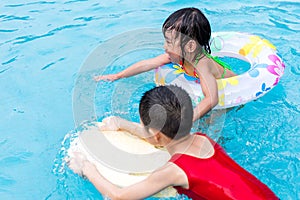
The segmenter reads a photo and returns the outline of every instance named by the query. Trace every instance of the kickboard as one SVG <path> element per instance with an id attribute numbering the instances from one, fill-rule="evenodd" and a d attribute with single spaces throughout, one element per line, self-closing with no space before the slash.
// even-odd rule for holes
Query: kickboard
<path id="1" fill-rule="evenodd" d="M 121 187 L 129 186 L 145 179 L 152 172 L 166 163 L 170 158 L 170 156 L 166 150 L 158 148 L 143 140 L 125 131 L 99 131 L 97 124 L 100 122 L 98 122 L 88 126 L 78 134 L 78 137 L 73 140 L 68 151 L 68 156 L 70 157 L 74 156 L 73 152 L 80 152 L 84 154 L 88 160 L 96 166 L 101 175 L 114 184 Z M 173 187 L 169 187 L 153 196 L 158 197 L 174 197 L 178 194 Z"/>

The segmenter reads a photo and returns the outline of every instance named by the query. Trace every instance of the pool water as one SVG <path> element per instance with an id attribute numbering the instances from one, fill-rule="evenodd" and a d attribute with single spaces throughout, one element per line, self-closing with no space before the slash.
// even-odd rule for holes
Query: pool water
<path id="1" fill-rule="evenodd" d="M 226 1 L 217 0 L 213 1 L 172 1 L 168 0 L 138 1 L 134 3 L 130 0 L 102 1 L 72 0 L 68 1 L 50 0 L 41 1 L 27 0 L 22 1 L 2 0 L 0 7 L 0 117 L 0 148 L 0 199 L 103 199 L 102 195 L 87 181 L 72 173 L 64 164 L 63 159 L 70 141 L 77 133 L 78 122 L 85 119 L 77 116 L 74 104 L 74 92 L 82 83 L 83 93 L 76 93 L 75 97 L 84 97 L 89 90 L 88 84 L 94 74 L 101 73 L 96 70 L 98 64 L 94 63 L 95 71 L 86 71 L 82 80 L 81 69 L 91 52 L 111 38 L 129 31 L 146 28 L 160 29 L 163 22 L 169 14 L 178 9 L 192 6 L 200 8 L 208 18 L 214 31 L 237 31 L 248 32 L 269 40 L 276 46 L 286 65 L 285 73 L 277 86 L 264 96 L 241 107 L 232 109 L 223 116 L 220 131 L 218 122 L 208 130 L 209 134 L 217 133 L 216 139 L 237 162 L 264 182 L 282 199 L 300 199 L 300 86 L 300 63 L 299 37 L 300 25 L 300 5 L 297 0 L 241 1 L 234 0 Z M 93 107 L 95 114 L 88 119 L 100 120 L 112 113 L 138 122 L 137 109 L 140 95 L 146 90 L 154 86 L 152 72 L 110 83 L 93 84 Z M 138 60 L 152 57 L 161 53 L 164 49 L 141 49 L 141 50 L 129 52 L 111 61 L 103 73 L 117 72 Z M 109 55 L 114 46 L 108 47 L 102 50 Z"/>

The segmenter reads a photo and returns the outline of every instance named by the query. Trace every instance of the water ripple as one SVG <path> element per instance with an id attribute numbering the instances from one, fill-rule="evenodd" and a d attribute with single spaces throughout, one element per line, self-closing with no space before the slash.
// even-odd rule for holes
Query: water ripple
<path id="1" fill-rule="evenodd" d="M 299 62 L 295 62 L 291 67 L 291 73 L 292 73 L 298 76 L 300 75 L 300 66 Z M 291 54 L 293 55 L 293 59 L 295 59 L 296 60 L 299 56 L 300 58 L 300 53 L 297 49 L 293 48 L 291 48 Z"/>
<path id="2" fill-rule="evenodd" d="M 275 4 L 279 4 L 277 5 L 281 7 L 291 6 L 295 7 L 299 7 L 299 0 L 293 0 L 295 1 L 290 0 L 288 1 L 271 1 L 270 4 L 277 3 Z"/>
<path id="3" fill-rule="evenodd" d="M 278 15 L 279 12 L 276 12 L 276 13 L 269 15 L 269 19 L 275 26 L 286 30 L 294 31 L 299 31 L 300 29 L 300 24 L 297 20 L 293 19 L 296 16 L 293 16 L 288 13 L 287 13 L 284 15 Z M 281 12 L 282 14 L 282 11 Z"/>
<path id="4" fill-rule="evenodd" d="M 73 20 L 77 20 L 88 21 L 91 21 L 95 19 L 97 19 L 93 16 L 89 17 L 78 17 Z"/>
<path id="5" fill-rule="evenodd" d="M 15 59 L 19 56 L 16 56 L 7 61 L 1 63 L 2 65 L 6 65 L 15 61 L 17 60 Z"/>
<path id="6" fill-rule="evenodd" d="M 54 4 L 57 2 L 53 1 L 35 1 L 37 2 L 32 2 L 24 4 L 9 4 L 4 6 L 7 7 L 23 7 L 28 5 L 32 5 L 39 4 L 37 5 L 50 4 Z"/>
<path id="7" fill-rule="evenodd" d="M 295 31 L 297 31 L 290 28 L 289 27 L 287 24 L 279 22 L 278 19 L 271 19 L 273 18 L 269 19 L 271 23 L 272 22 L 276 27 L 281 28 L 286 30 Z"/>
<path id="8" fill-rule="evenodd" d="M 24 20 L 25 21 L 30 19 L 30 16 L 26 16 L 22 17 L 13 15 L 7 15 L 9 16 L 5 15 L 0 17 L 4 18 L 3 19 L 3 23 L 4 21 L 19 20 Z"/>
<path id="9" fill-rule="evenodd" d="M 3 73 L 11 68 L 10 66 L 9 68 L 8 68 L 1 70 L 0 69 L 0 74 Z"/>
<path id="10" fill-rule="evenodd" d="M 4 190 L 3 187 L 12 185 L 16 183 L 17 182 L 13 179 L 7 176 L 1 175 L 0 176 L 0 183 L 1 187 L 0 191 L 3 191 Z"/>
<path id="11" fill-rule="evenodd" d="M 79 27 L 86 26 L 86 24 L 77 24 L 73 25 L 67 25 L 56 28 L 52 30 L 45 34 L 41 35 L 36 35 L 38 36 L 33 35 L 29 35 L 18 37 L 15 40 L 17 41 L 12 44 L 20 44 L 28 42 L 41 38 L 52 36 L 58 32 L 62 31 L 63 30 L 75 28 Z"/>
<path id="12" fill-rule="evenodd" d="M 72 0 L 70 1 L 64 2 L 64 4 L 76 3 L 81 2 L 85 2 L 89 0 Z"/>
<path id="13" fill-rule="evenodd" d="M 44 70 L 57 63 L 58 62 L 65 60 L 65 58 L 59 58 L 61 59 L 56 60 L 58 61 L 52 62 L 41 68 L 41 70 Z"/>
<path id="14" fill-rule="evenodd" d="M 18 29 L 0 29 L 0 32 L 9 33 L 14 32 L 20 30 Z"/>
<path id="15" fill-rule="evenodd" d="M 31 152 L 19 152 L 15 153 L 13 155 L 9 155 L 3 158 L 1 158 L 0 162 L 0 166 L 4 167 L 4 166 L 6 167 L 14 165 L 19 165 L 20 163 L 24 163 L 28 161 L 28 158 L 32 156 L 34 154 Z"/>

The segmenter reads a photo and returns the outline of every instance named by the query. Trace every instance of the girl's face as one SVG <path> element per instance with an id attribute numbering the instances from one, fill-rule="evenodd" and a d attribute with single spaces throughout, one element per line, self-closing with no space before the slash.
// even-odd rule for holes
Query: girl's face
<path id="1" fill-rule="evenodd" d="M 176 31 L 174 30 L 167 30 L 165 33 L 165 41 L 164 46 L 165 52 L 169 55 L 171 62 L 178 63 L 182 60 L 182 53 L 180 45 L 180 37 L 179 35 L 176 39 Z"/>

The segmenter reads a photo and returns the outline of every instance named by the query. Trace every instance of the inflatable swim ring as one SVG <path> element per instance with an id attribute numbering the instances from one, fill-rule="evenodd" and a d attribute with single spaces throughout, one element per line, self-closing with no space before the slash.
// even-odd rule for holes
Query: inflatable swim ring
<path id="1" fill-rule="evenodd" d="M 248 102 L 256 99 L 262 96 L 272 89 L 278 82 L 284 72 L 285 66 L 280 57 L 276 51 L 276 47 L 267 40 L 263 39 L 258 36 L 245 33 L 233 32 L 218 32 L 213 34 L 210 42 L 212 54 L 213 56 L 224 57 L 231 57 L 243 60 L 250 63 L 250 69 L 246 72 L 233 77 L 220 79 L 217 80 L 218 88 L 219 104 L 213 109 L 219 109 L 228 108 L 244 104 Z M 204 97 L 200 84 L 200 80 L 192 76 L 186 74 L 184 70 L 177 64 L 170 63 L 155 69 L 155 83 L 158 85 L 175 84 L 187 90 L 191 97 L 194 105 L 198 104 Z M 231 66 L 233 71 L 238 67 L 236 66 Z"/>
<path id="2" fill-rule="evenodd" d="M 84 128 L 74 140 L 72 141 L 68 150 L 68 155 L 71 159 L 74 155 L 74 152 L 80 152 L 85 155 L 88 160 L 94 164 L 104 177 L 114 184 L 121 187 L 128 186 L 143 180 L 152 172 L 159 167 L 163 166 L 171 158 L 167 151 L 155 148 L 154 146 L 139 138 L 123 131 L 101 131 L 98 129 L 97 122 Z M 177 195 L 177 191 L 173 187 L 168 187 L 154 196 L 156 197 L 174 197 Z"/>

